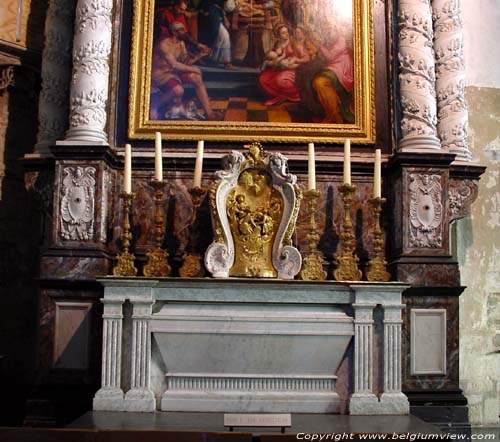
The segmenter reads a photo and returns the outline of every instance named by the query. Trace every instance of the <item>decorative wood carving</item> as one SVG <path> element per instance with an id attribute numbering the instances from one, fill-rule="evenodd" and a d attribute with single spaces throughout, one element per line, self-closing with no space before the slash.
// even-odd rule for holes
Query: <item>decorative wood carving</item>
<path id="1" fill-rule="evenodd" d="M 409 237 L 408 239 L 410 247 L 419 248 L 439 248 L 443 247 L 443 206 L 442 194 L 443 188 L 441 180 L 442 176 L 438 174 L 429 174 L 409 173 L 409 210 L 410 214 L 409 225 Z"/>
<path id="2" fill-rule="evenodd" d="M 94 215 L 96 183 L 95 179 L 96 171 L 95 167 L 70 166 L 63 169 L 63 176 L 61 192 L 62 196 L 60 206 L 60 230 L 59 235 L 64 240 L 91 241 L 94 235 L 94 231 L 95 213 Z"/>

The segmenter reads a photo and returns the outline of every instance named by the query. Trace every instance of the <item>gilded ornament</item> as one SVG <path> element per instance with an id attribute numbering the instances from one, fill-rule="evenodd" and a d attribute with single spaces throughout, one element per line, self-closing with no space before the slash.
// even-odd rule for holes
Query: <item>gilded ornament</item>
<path id="1" fill-rule="evenodd" d="M 130 222 L 130 210 L 132 205 L 132 201 L 134 197 L 134 193 L 123 193 L 119 196 L 123 199 L 124 217 L 124 223 L 121 237 L 124 250 L 122 254 L 117 255 L 117 264 L 113 269 L 113 275 L 118 276 L 137 276 L 137 269 L 134 264 L 135 256 L 129 252 L 130 243 L 132 236 Z"/>
<path id="2" fill-rule="evenodd" d="M 373 198 L 369 200 L 371 205 L 374 218 L 373 241 L 372 239 L 373 248 L 372 257 L 369 261 L 368 266 L 368 270 L 366 274 L 368 281 L 386 282 L 390 280 L 391 275 L 387 272 L 386 267 L 387 263 L 384 258 L 385 243 L 380 223 L 381 205 L 386 202 L 385 198 Z"/>

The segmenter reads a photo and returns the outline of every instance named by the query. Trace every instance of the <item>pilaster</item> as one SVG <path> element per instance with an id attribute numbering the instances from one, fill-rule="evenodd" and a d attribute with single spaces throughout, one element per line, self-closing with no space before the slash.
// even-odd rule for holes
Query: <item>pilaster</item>
<path id="1" fill-rule="evenodd" d="M 104 305 L 103 322 L 102 366 L 101 388 L 96 394 L 93 401 L 93 410 L 109 410 L 122 411 L 124 394 L 121 388 L 121 370 L 122 330 L 123 316 L 122 307 L 126 297 L 105 297 L 102 301 Z"/>
<path id="2" fill-rule="evenodd" d="M 156 403 L 154 395 L 150 387 L 151 344 L 151 334 L 149 326 L 149 322 L 151 315 L 154 301 L 150 295 L 146 297 L 138 296 L 133 296 L 129 299 L 133 306 L 132 321 L 132 350 L 131 373 L 131 389 L 126 393 L 124 405 L 126 411 L 143 411 L 141 412 L 155 411 L 156 407 Z"/>

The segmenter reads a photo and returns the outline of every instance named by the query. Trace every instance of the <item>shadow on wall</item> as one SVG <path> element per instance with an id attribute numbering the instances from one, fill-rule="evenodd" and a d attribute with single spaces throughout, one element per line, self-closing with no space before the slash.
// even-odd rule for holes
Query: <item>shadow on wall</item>
<path id="1" fill-rule="evenodd" d="M 0 426 L 15 426 L 23 424 L 26 398 L 32 388 L 36 367 L 37 294 L 35 280 L 38 270 L 39 248 L 42 240 L 40 208 L 34 200 L 32 192 L 26 190 L 24 172 L 20 159 L 26 154 L 33 151 L 36 140 L 38 105 L 38 98 L 40 87 L 40 47 L 43 40 L 43 22 L 47 4 L 42 1 L 31 1 L 31 8 L 37 8 L 34 20 L 32 11 L 28 16 L 26 50 L 22 52 L 13 46 L 0 44 L 0 53 L 5 64 L 2 69 L 13 69 L 14 78 L 7 88 L 0 91 L 0 125 L 6 130 L 0 132 L 0 145 L 4 145 L 3 156 L 0 160 L 4 167 L 4 175 L 1 180 L 0 197 L 0 389 L 2 393 L 2 405 L 0 411 Z"/>

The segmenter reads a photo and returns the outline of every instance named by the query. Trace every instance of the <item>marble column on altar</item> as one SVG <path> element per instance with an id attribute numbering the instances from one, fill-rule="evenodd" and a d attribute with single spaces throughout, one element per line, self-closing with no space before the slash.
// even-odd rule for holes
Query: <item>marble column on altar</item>
<path id="1" fill-rule="evenodd" d="M 429 1 L 415 0 L 399 0 L 398 16 L 399 38 L 399 50 L 398 54 L 401 115 L 401 137 L 399 144 L 399 151 L 440 150 L 441 145 L 437 135 L 437 108 L 435 94 L 435 65 L 433 49 L 433 33 L 431 9 Z"/>
<path id="2" fill-rule="evenodd" d="M 112 38 L 112 0 L 101 0 L 97 2 L 90 0 L 78 0 L 76 11 L 73 47 L 73 69 L 71 81 L 69 129 L 62 144 L 69 143 L 108 145 L 108 138 L 104 130 L 107 118 L 107 109 L 109 73 L 109 62 Z"/>
<path id="3" fill-rule="evenodd" d="M 93 401 L 93 410 L 104 410 L 123 411 L 123 405 L 124 393 L 121 387 L 121 370 L 123 323 L 123 304 L 125 300 L 125 296 L 114 296 L 101 299 L 104 305 L 103 320 L 102 363 L 101 387 L 97 392 Z"/>
<path id="4" fill-rule="evenodd" d="M 71 43 L 73 35 L 75 6 L 76 0 L 50 0 L 45 21 L 45 41 L 43 53 L 41 70 L 42 84 L 39 100 L 39 123 L 36 147 L 36 151 L 43 153 L 48 152 L 48 146 L 63 138 L 68 125 L 68 108 L 71 67 Z"/>
<path id="5" fill-rule="evenodd" d="M 460 16 L 460 1 L 451 2 L 447 0 L 433 0 L 432 4 L 434 27 L 434 45 L 436 68 L 436 87 L 438 116 L 437 131 L 443 147 L 456 154 L 456 161 L 470 161 L 472 156 L 467 138 L 468 124 L 468 111 L 465 99 L 465 74 L 462 27 Z"/>

